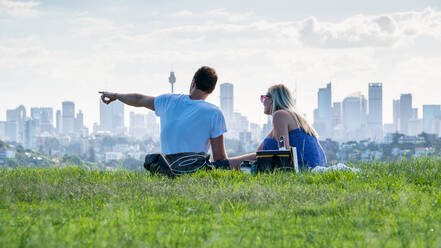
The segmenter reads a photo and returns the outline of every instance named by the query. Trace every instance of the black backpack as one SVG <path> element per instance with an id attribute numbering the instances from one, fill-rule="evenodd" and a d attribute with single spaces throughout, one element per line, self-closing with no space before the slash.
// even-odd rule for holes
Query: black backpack
<path id="1" fill-rule="evenodd" d="M 209 161 L 210 155 L 202 152 L 198 153 L 181 153 L 165 155 L 166 154 L 150 154 L 145 157 L 145 161 L 144 166 L 151 174 L 161 174 L 166 175 L 170 177 L 174 177 L 176 176 L 194 172 L 201 169 L 212 169 L 213 167 Z"/>

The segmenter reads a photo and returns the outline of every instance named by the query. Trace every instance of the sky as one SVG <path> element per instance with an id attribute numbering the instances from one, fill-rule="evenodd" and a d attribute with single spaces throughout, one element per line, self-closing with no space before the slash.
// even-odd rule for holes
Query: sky
<path id="1" fill-rule="evenodd" d="M 75 1 L 24 1 L 0 0 L 0 120 L 6 120 L 6 109 L 12 109 L 23 103 L 28 110 L 32 107 L 51 107 L 61 109 L 61 101 L 75 101 L 76 110 L 82 109 L 86 124 L 90 129 L 93 123 L 99 121 L 99 90 L 126 93 L 140 93 L 154 96 L 170 92 L 168 78 L 170 70 L 176 71 L 175 93 L 187 93 L 194 73 L 200 66 L 207 65 L 215 68 L 219 77 L 218 84 L 229 82 L 234 84 L 235 110 L 249 117 L 251 122 L 262 123 L 266 121 L 259 98 L 272 84 L 283 83 L 293 90 L 297 89 L 296 97 L 299 111 L 312 121 L 313 109 L 317 107 L 317 90 L 332 81 L 332 101 L 342 101 L 346 96 L 359 91 L 367 96 L 368 82 L 383 82 L 383 119 L 385 123 L 392 122 L 392 100 L 405 93 L 413 93 L 413 106 L 418 108 L 422 118 L 422 104 L 441 104 L 441 0 L 363 1 L 336 0 L 284 1 L 177 1 L 119 1 L 115 0 Z M 129 112 L 148 113 L 146 109 L 126 107 L 126 126 Z M 219 105 L 219 87 L 207 100 Z"/>

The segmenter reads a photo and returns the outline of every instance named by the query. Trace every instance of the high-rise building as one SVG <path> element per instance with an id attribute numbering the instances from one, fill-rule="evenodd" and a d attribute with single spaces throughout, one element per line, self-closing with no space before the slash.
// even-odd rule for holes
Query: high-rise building
<path id="1" fill-rule="evenodd" d="M 383 138 L 383 112 L 382 97 L 383 99 L 382 92 L 382 83 L 369 83 L 368 97 L 369 101 L 368 102 L 369 108 L 368 121 L 369 135 L 372 140 L 377 141 L 381 141 Z"/>
<path id="2" fill-rule="evenodd" d="M 111 105 L 105 104 L 100 98 L 99 102 L 100 106 L 100 130 L 103 131 L 107 131 L 111 132 L 112 130 L 112 110 Z"/>
<path id="3" fill-rule="evenodd" d="M 412 115 L 411 119 L 418 119 L 418 108 L 412 108 Z"/>
<path id="4" fill-rule="evenodd" d="M 75 106 L 73 102 L 68 101 L 64 101 L 63 103 L 62 101 L 62 130 L 63 134 L 73 134 L 75 130 Z"/>
<path id="5" fill-rule="evenodd" d="M 108 105 L 112 105 L 112 129 L 113 133 L 118 134 L 125 134 L 124 121 L 124 103 L 123 103 L 119 101 L 115 101 Z"/>
<path id="6" fill-rule="evenodd" d="M 370 83 L 369 86 L 369 96 L 368 94 L 369 102 L 369 108 L 368 123 L 372 125 L 378 126 L 382 126 L 383 124 L 383 116 L 382 97 L 383 99 L 382 92 L 382 83 Z"/>
<path id="7" fill-rule="evenodd" d="M 231 119 L 233 111 L 234 111 L 234 88 L 233 84 L 229 83 L 224 83 L 220 85 L 220 106 L 227 120 Z"/>
<path id="8" fill-rule="evenodd" d="M 37 122 L 39 132 L 43 132 L 52 133 L 54 132 L 53 121 L 53 109 L 51 108 L 31 108 L 31 119 L 37 120 L 38 124 Z"/>
<path id="9" fill-rule="evenodd" d="M 400 100 L 393 100 L 393 120 L 394 132 L 399 132 L 400 128 Z"/>
<path id="10" fill-rule="evenodd" d="M 259 124 L 254 123 L 250 123 L 250 130 L 252 137 L 251 137 L 253 141 L 258 142 L 262 139 L 261 138 L 262 129 Z"/>
<path id="11" fill-rule="evenodd" d="M 2 121 L 0 121 L 0 140 L 5 140 L 6 138 L 6 122 Z"/>
<path id="12" fill-rule="evenodd" d="M 319 88 L 318 95 L 318 118 L 321 119 L 329 119 L 332 113 L 332 94 L 331 83 L 328 83 L 326 87 L 327 88 Z"/>
<path id="13" fill-rule="evenodd" d="M 440 116 L 441 119 L 441 105 L 423 105 L 423 131 L 427 133 L 435 133 L 433 129 L 432 128 L 432 124 L 433 120 Z"/>
<path id="14" fill-rule="evenodd" d="M 359 132 L 366 127 L 367 117 L 367 102 L 365 97 L 359 93 L 355 93 L 350 96 L 346 97 L 343 101 L 343 107 L 342 105 L 343 113 L 343 123 L 345 128 L 347 132 L 347 139 L 353 139 L 357 140 L 365 138 L 367 134 L 364 132 Z"/>
<path id="15" fill-rule="evenodd" d="M 417 119 L 412 119 L 408 121 L 408 135 L 411 136 L 416 136 L 422 133 L 423 131 L 423 120 L 421 119 L 415 118 Z"/>
<path id="16" fill-rule="evenodd" d="M 345 132 L 343 124 L 342 104 L 341 102 L 335 102 L 334 104 L 333 102 L 332 115 L 332 139 L 338 141 L 343 141 L 345 136 Z"/>
<path id="17" fill-rule="evenodd" d="M 333 103 L 332 114 L 332 123 L 333 127 L 334 127 L 342 123 L 342 109 L 341 102 L 335 102 Z"/>
<path id="18" fill-rule="evenodd" d="M 16 121 L 16 131 L 17 133 L 15 137 L 14 141 L 21 143 L 25 142 L 24 141 L 24 132 L 26 117 L 26 111 L 25 106 L 21 105 L 15 109 L 9 110 L 7 110 L 7 121 Z"/>
<path id="19" fill-rule="evenodd" d="M 5 128 L 5 132 L 6 140 L 9 141 L 14 142 L 18 142 L 18 122 L 16 121 L 7 121 L 6 124 Z"/>
<path id="20" fill-rule="evenodd" d="M 270 131 L 271 133 L 272 127 L 272 120 L 270 116 L 267 116 L 267 122 L 263 125 L 262 130 L 261 140 L 262 139 L 264 139 L 269 133 Z"/>
<path id="21" fill-rule="evenodd" d="M 433 119 L 431 125 L 432 123 L 431 128 L 432 132 L 431 133 L 436 135 L 441 136 L 441 116 L 439 116 Z"/>
<path id="22" fill-rule="evenodd" d="M 124 121 L 124 105 L 121 101 L 116 101 L 112 102 L 108 105 L 100 101 L 100 126 L 102 131 L 108 131 L 114 134 L 125 134 Z"/>
<path id="23" fill-rule="evenodd" d="M 332 94 L 331 83 L 328 83 L 326 88 L 319 88 L 318 95 L 318 106 L 314 122 L 314 126 L 322 139 L 332 138 L 332 121 L 333 117 L 332 106 Z"/>
<path id="24" fill-rule="evenodd" d="M 59 135 L 62 133 L 62 115 L 60 110 L 57 110 L 56 115 L 56 134 Z"/>
<path id="25" fill-rule="evenodd" d="M 142 114 L 137 114 L 133 112 L 130 112 L 129 132 L 129 135 L 135 138 L 140 139 L 145 138 L 143 137 L 147 135 L 146 120 L 146 116 Z"/>
<path id="26" fill-rule="evenodd" d="M 152 138 L 157 139 L 159 139 L 160 133 L 160 129 L 159 124 L 157 121 L 157 117 L 154 113 L 149 111 L 145 117 L 146 126 L 147 130 L 147 135 Z"/>
<path id="27" fill-rule="evenodd" d="M 80 109 L 79 112 L 77 114 L 75 119 L 74 132 L 80 135 L 84 134 L 83 133 L 84 127 L 84 115 L 82 111 Z"/>
<path id="28" fill-rule="evenodd" d="M 34 119 L 30 119 L 25 121 L 25 128 L 24 147 L 27 149 L 36 149 L 36 142 L 38 133 L 38 120 Z"/>
<path id="29" fill-rule="evenodd" d="M 408 123 L 412 118 L 412 95 L 410 94 L 401 94 L 400 99 L 400 133 L 406 134 L 406 136 L 409 132 L 408 127 Z"/>

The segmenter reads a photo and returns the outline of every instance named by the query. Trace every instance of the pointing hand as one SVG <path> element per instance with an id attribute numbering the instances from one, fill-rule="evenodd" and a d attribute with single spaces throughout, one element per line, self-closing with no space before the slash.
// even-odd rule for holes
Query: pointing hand
<path id="1" fill-rule="evenodd" d="M 108 104 L 116 100 L 117 100 L 117 94 L 115 93 L 101 91 L 98 93 L 102 94 L 101 97 L 101 98 L 104 103 Z"/>

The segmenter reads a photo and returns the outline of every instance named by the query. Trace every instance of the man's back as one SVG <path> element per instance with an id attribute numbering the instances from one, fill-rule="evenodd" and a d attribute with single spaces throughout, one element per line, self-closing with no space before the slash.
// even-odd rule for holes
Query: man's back
<path id="1" fill-rule="evenodd" d="M 210 145 L 210 138 L 215 138 L 226 132 L 226 127 L 224 118 L 222 113 L 218 107 L 203 100 L 193 100 L 187 95 L 166 94 L 156 97 L 154 102 L 155 112 L 161 118 L 161 149 L 163 153 L 170 154 L 184 152 L 208 152 Z"/>

